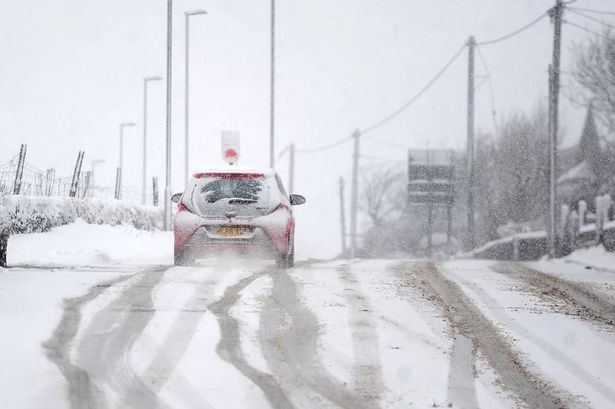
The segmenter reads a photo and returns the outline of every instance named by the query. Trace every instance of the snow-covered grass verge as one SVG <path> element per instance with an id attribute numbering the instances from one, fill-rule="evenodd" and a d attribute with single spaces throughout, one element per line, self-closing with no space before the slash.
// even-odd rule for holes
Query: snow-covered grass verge
<path id="1" fill-rule="evenodd" d="M 60 371 L 46 356 L 42 343 L 50 337 L 61 316 L 63 299 L 82 295 L 90 287 L 98 282 L 111 280 L 119 276 L 118 272 L 88 271 L 53 271 L 38 269 L 18 269 L 4 270 L 0 269 L 0 334 L 0 358 L 2 362 L 0 366 L 0 397 L 2 397 L 2 407 L 20 409 L 43 407 L 50 408 L 68 408 L 65 379 Z"/>
<path id="2" fill-rule="evenodd" d="M 606 250 L 602 244 L 600 246 L 581 249 L 575 251 L 562 259 L 563 262 L 580 264 L 596 269 L 609 270 L 607 271 L 615 272 L 615 253 Z"/>
<path id="3" fill-rule="evenodd" d="M 75 222 L 64 226 L 54 228 L 50 231 L 45 233 L 19 234 L 12 235 L 9 240 L 7 262 L 8 266 L 40 266 L 59 267 L 125 265 L 169 265 L 173 263 L 173 237 L 171 232 L 161 231 L 141 231 L 129 225 L 112 226 L 89 224 L 78 218 Z"/>
<path id="4" fill-rule="evenodd" d="M 127 224 L 141 230 L 161 230 L 163 221 L 162 211 L 159 207 L 135 205 L 131 205 L 115 200 L 65 198 L 61 197 L 39 197 L 5 196 L 0 199 L 0 230 L 8 229 L 9 234 L 46 232 L 55 227 L 69 224 L 79 218 L 90 224 L 104 224 L 113 226 L 123 224 Z"/>

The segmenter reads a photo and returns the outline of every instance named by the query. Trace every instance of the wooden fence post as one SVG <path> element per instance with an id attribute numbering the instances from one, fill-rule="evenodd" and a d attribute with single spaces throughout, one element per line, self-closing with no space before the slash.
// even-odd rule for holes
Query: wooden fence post
<path id="1" fill-rule="evenodd" d="M 603 216 L 602 218 L 603 212 L 603 196 L 597 196 L 595 200 L 596 204 L 595 209 L 595 217 L 596 239 L 596 244 L 600 244 L 602 241 L 602 227 Z"/>
<path id="2" fill-rule="evenodd" d="M 90 186 L 91 178 L 91 171 L 86 171 L 85 173 L 83 185 L 82 190 L 82 198 L 86 198 L 88 194 Z"/>
<path id="3" fill-rule="evenodd" d="M 21 191 L 22 181 L 27 149 L 27 145 L 22 144 L 20 150 L 17 168 L 16 171 L 13 192 L 14 195 L 19 195 Z"/>
<path id="4" fill-rule="evenodd" d="M 7 251 L 9 235 L 8 229 L 4 229 L 0 231 L 0 267 L 6 267 Z"/>
<path id="5" fill-rule="evenodd" d="M 119 166 L 116 170 L 116 175 L 115 194 L 115 198 L 116 200 L 120 200 L 121 198 L 120 182 L 121 178 L 121 171 L 122 171 L 120 167 Z"/>
<path id="6" fill-rule="evenodd" d="M 584 200 L 580 200 L 578 203 L 578 214 L 579 222 L 578 227 L 580 231 L 581 227 L 585 224 L 585 219 L 587 208 L 587 204 Z"/>
<path id="7" fill-rule="evenodd" d="M 153 177 L 152 179 L 153 197 L 153 204 L 154 206 L 158 206 L 159 202 L 159 196 L 158 183 L 158 179 L 157 177 Z"/>
<path id="8" fill-rule="evenodd" d="M 84 151 L 79 151 L 72 178 L 71 185 L 69 192 L 69 197 L 76 197 L 79 185 L 79 181 L 84 154 Z"/>

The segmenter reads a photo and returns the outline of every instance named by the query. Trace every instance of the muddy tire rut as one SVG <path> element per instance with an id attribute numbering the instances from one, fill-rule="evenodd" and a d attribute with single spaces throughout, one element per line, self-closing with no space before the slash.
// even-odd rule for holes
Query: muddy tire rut
<path id="1" fill-rule="evenodd" d="M 479 309 L 457 284 L 442 275 L 434 264 L 429 262 L 403 264 L 396 268 L 399 273 L 405 275 L 410 285 L 417 288 L 422 292 L 423 296 L 437 306 L 449 324 L 454 337 L 463 337 L 471 343 L 475 355 L 479 351 L 496 373 L 505 387 L 509 390 L 529 408 L 543 408 L 556 409 L 574 406 L 582 405 L 567 393 L 558 389 L 553 385 L 532 372 L 524 365 L 519 351 L 515 349 L 509 340 L 498 329 L 493 322 L 483 315 Z M 461 346 L 467 349 L 469 345 Z"/>
<path id="2" fill-rule="evenodd" d="M 523 264 L 502 262 L 495 264 L 492 268 L 499 273 L 510 276 L 526 284 L 527 289 L 535 294 L 540 298 L 557 305 L 556 308 L 567 314 L 574 315 L 586 320 L 593 321 L 605 325 L 611 329 L 615 329 L 615 301 L 595 291 L 587 284 L 570 281 L 535 270 Z"/>

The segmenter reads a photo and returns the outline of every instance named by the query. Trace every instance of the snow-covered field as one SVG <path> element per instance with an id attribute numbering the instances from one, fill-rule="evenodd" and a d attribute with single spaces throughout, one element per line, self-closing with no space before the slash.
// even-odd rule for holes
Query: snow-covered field
<path id="1" fill-rule="evenodd" d="M 172 267 L 172 235 L 164 232 L 141 232 L 128 227 L 94 226 L 79 222 L 46 233 L 10 237 L 8 269 L 0 270 L 0 395 L 6 408 L 128 407 L 133 408 L 416 408 L 615 407 L 615 289 L 614 256 L 598 249 L 580 251 L 565 259 L 526 264 L 462 260 L 439 263 L 426 261 L 346 260 L 301 263 L 285 272 L 264 261 L 208 261 L 196 267 Z"/>

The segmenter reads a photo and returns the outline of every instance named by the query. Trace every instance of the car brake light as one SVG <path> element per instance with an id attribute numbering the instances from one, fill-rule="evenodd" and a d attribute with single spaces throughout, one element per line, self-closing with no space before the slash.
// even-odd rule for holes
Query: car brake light
<path id="1" fill-rule="evenodd" d="M 186 206 L 180 201 L 178 204 L 178 212 L 185 211 L 187 211 L 188 210 Z"/>
<path id="2" fill-rule="evenodd" d="M 211 177 L 225 179 L 259 179 L 264 178 L 264 173 L 253 173 L 241 172 L 243 173 L 235 172 L 206 172 L 204 173 L 195 173 L 193 176 L 198 179 L 202 178 Z"/>

